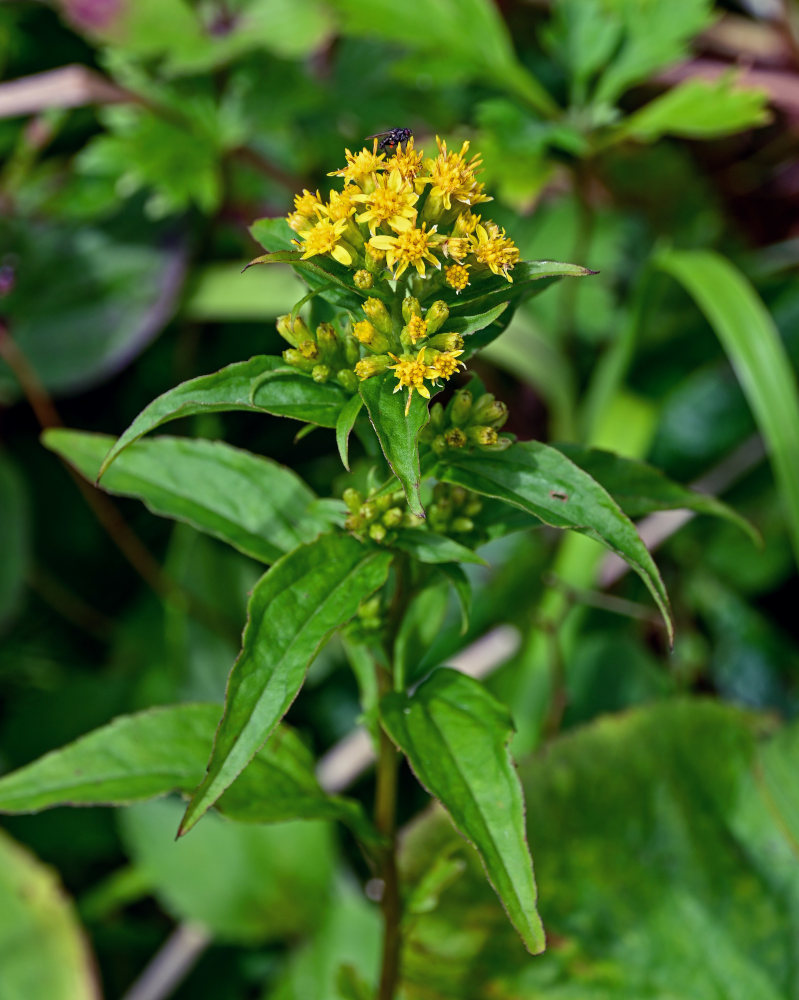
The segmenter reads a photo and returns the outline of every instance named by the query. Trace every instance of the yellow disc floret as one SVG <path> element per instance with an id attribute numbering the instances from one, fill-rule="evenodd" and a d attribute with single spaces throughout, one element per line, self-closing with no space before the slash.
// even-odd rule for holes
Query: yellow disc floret
<path id="1" fill-rule="evenodd" d="M 436 369 L 425 364 L 425 356 L 426 348 L 422 347 L 415 358 L 410 355 L 404 355 L 400 357 L 390 354 L 395 363 L 388 366 L 394 373 L 397 380 L 397 384 L 394 390 L 395 393 L 406 387 L 410 388 L 405 410 L 406 416 L 409 411 L 414 390 L 426 398 L 430 399 L 430 391 L 424 383 L 425 378 L 435 380 L 438 375 Z"/>
<path id="2" fill-rule="evenodd" d="M 432 366 L 436 373 L 437 377 L 446 381 L 461 367 L 465 369 L 466 365 L 464 363 L 457 360 L 460 355 L 464 353 L 462 349 L 461 350 L 447 351 L 437 353 L 432 362 Z"/>
<path id="3" fill-rule="evenodd" d="M 478 225 L 472 238 L 472 251 L 477 262 L 488 267 L 495 274 L 506 278 L 510 283 L 513 279 L 508 272 L 515 266 L 519 259 L 519 252 L 512 240 L 505 235 L 505 230 L 500 228 L 490 221 L 483 225 Z"/>
<path id="4" fill-rule="evenodd" d="M 415 205 L 419 197 L 408 182 L 403 177 L 399 170 L 395 168 L 388 173 L 375 176 L 373 189 L 367 194 L 356 194 L 354 200 L 365 205 L 365 210 L 356 215 L 356 221 L 360 223 L 366 222 L 369 226 L 370 234 L 375 235 L 378 226 L 386 224 L 399 233 L 412 228 L 416 215 Z"/>
<path id="5" fill-rule="evenodd" d="M 472 156 L 467 162 L 466 156 L 470 143 L 466 140 L 462 145 L 460 152 L 451 152 L 447 150 L 446 142 L 437 137 L 439 154 L 436 158 L 425 161 L 428 176 L 420 179 L 420 184 L 430 183 L 430 197 L 439 200 L 447 210 L 451 209 L 453 200 L 468 205 L 491 200 L 483 191 L 483 185 L 476 180 L 475 173 L 483 161 L 479 155 Z"/>
<path id="6" fill-rule="evenodd" d="M 385 168 L 385 153 L 377 153 L 377 139 L 375 139 L 372 150 L 365 148 L 354 154 L 349 149 L 345 150 L 347 166 L 337 171 L 330 172 L 328 176 L 344 177 L 346 183 L 353 183 L 361 185 L 373 174 Z"/>
<path id="7" fill-rule="evenodd" d="M 300 238 L 305 244 L 296 241 L 303 251 L 302 260 L 321 254 L 329 254 L 337 261 L 345 266 L 350 266 L 353 260 L 351 251 L 342 241 L 342 235 L 347 226 L 346 218 L 335 222 L 325 218 L 320 218 L 312 227 L 299 233 Z"/>
<path id="8" fill-rule="evenodd" d="M 445 268 L 445 273 L 446 283 L 459 294 L 469 283 L 469 269 L 468 265 L 457 263 Z"/>
<path id="9" fill-rule="evenodd" d="M 396 168 L 407 181 L 413 182 L 421 169 L 423 157 L 423 152 L 414 150 L 414 140 L 412 136 L 405 145 L 404 149 L 399 145 L 394 155 L 386 162 L 386 168 L 391 170 Z"/>
<path id="10" fill-rule="evenodd" d="M 373 236 L 368 245 L 385 252 L 388 266 L 394 269 L 394 278 L 398 278 L 410 265 L 414 266 L 419 274 L 424 276 L 426 272 L 425 261 L 440 269 L 441 263 L 432 251 L 444 241 L 444 237 L 438 234 L 435 225 L 428 231 L 424 222 L 420 229 L 415 227 L 400 233 L 396 236 L 382 235 Z"/>

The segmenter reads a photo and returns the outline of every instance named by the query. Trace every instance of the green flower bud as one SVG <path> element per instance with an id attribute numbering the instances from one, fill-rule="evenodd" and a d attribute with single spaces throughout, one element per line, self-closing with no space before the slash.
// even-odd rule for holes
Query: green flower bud
<path id="1" fill-rule="evenodd" d="M 335 377 L 337 382 L 349 393 L 353 393 L 357 392 L 359 380 L 354 371 L 347 369 L 342 369 L 337 372 Z"/>
<path id="2" fill-rule="evenodd" d="M 317 364 L 315 359 L 305 357 L 300 350 L 289 348 L 283 352 L 282 357 L 289 365 L 301 371 L 310 373 Z"/>
<path id="3" fill-rule="evenodd" d="M 405 513 L 400 507 L 392 507 L 386 511 L 382 518 L 382 522 L 388 529 L 400 527 L 404 520 Z"/>
<path id="4" fill-rule="evenodd" d="M 373 274 L 379 274 L 385 269 L 386 263 L 386 257 L 385 252 L 376 250 L 367 243 L 365 247 L 365 264 L 367 271 Z"/>
<path id="5" fill-rule="evenodd" d="M 373 276 L 368 270 L 360 269 L 355 272 L 353 279 L 355 286 L 360 290 L 365 291 L 371 289 L 373 285 Z"/>
<path id="6" fill-rule="evenodd" d="M 388 355 L 377 355 L 363 358 L 356 364 L 354 373 L 359 379 L 363 380 L 386 371 L 391 361 Z"/>
<path id="7" fill-rule="evenodd" d="M 386 528 L 381 523 L 372 523 L 369 528 L 368 534 L 375 542 L 380 543 L 386 538 L 387 532 Z"/>
<path id="8" fill-rule="evenodd" d="M 353 368 L 360 358 L 360 350 L 358 342 L 350 333 L 344 335 L 343 341 L 344 355 L 347 366 Z"/>
<path id="9" fill-rule="evenodd" d="M 378 513 L 376 506 L 372 501 L 368 500 L 361 505 L 359 512 L 362 519 L 367 523 L 374 521 Z"/>
<path id="10" fill-rule="evenodd" d="M 467 533 L 474 530 L 474 523 L 469 518 L 461 516 L 453 519 L 450 526 L 450 530 L 454 533 Z"/>
<path id="11" fill-rule="evenodd" d="M 337 360 L 339 354 L 340 342 L 339 338 L 332 324 L 328 323 L 320 323 L 316 329 L 316 340 L 323 360 L 332 364 Z"/>
<path id="12" fill-rule="evenodd" d="M 357 613 L 359 618 L 366 619 L 375 619 L 379 617 L 381 600 L 379 596 L 375 596 L 361 603 Z"/>
<path id="13" fill-rule="evenodd" d="M 347 487 L 342 494 L 342 499 L 350 511 L 354 512 L 358 510 L 363 502 L 363 498 L 359 491 L 351 487 Z"/>
<path id="14" fill-rule="evenodd" d="M 393 331 L 392 321 L 384 303 L 379 299 L 370 296 L 361 306 L 367 318 L 378 331 L 388 337 L 390 337 Z"/>
<path id="15" fill-rule="evenodd" d="M 326 383 L 332 374 L 330 367 L 325 364 L 316 364 L 312 370 L 311 374 L 314 381 L 320 384 Z"/>
<path id="16" fill-rule="evenodd" d="M 481 446 L 481 449 L 487 451 L 504 451 L 513 443 L 513 439 L 508 436 L 498 436 L 495 442 L 490 445 Z"/>
<path id="17" fill-rule="evenodd" d="M 388 338 L 382 333 L 378 331 L 372 323 L 367 320 L 363 320 L 355 323 L 353 327 L 353 334 L 356 340 L 365 346 L 370 351 L 376 354 L 384 354 L 391 346 Z"/>
<path id="18" fill-rule="evenodd" d="M 473 517 L 479 514 L 483 508 L 483 504 L 479 497 L 473 495 L 464 506 L 463 511 L 464 515 L 468 517 Z"/>
<path id="19" fill-rule="evenodd" d="M 446 448 L 457 449 L 465 447 L 467 443 L 467 438 L 463 431 L 457 427 L 452 427 L 443 434 Z"/>
<path id="20" fill-rule="evenodd" d="M 422 318 L 422 310 L 418 299 L 412 296 L 406 296 L 402 303 L 402 315 L 406 324 L 409 323 L 412 317 Z"/>
<path id="21" fill-rule="evenodd" d="M 463 350 L 464 346 L 464 339 L 461 334 L 454 332 L 438 333 L 429 339 L 428 344 L 429 346 L 442 351 L 452 351 Z"/>
<path id="22" fill-rule="evenodd" d="M 428 334 L 432 335 L 437 332 L 449 317 L 449 308 L 443 300 L 437 300 L 431 304 L 427 311 L 426 316 L 428 327 Z"/>
<path id="23" fill-rule="evenodd" d="M 320 354 L 318 346 L 314 340 L 309 339 L 302 342 L 299 347 L 299 351 L 304 358 L 315 361 L 319 359 Z"/>
<path id="24" fill-rule="evenodd" d="M 462 507 L 467 498 L 467 492 L 463 487 L 457 486 L 453 486 L 450 491 L 450 499 L 454 507 Z"/>
<path id="25" fill-rule="evenodd" d="M 430 408 L 430 418 L 427 427 L 439 432 L 445 425 L 445 419 L 444 406 L 439 402 L 435 402 Z"/>
<path id="26" fill-rule="evenodd" d="M 297 348 L 305 341 L 313 339 L 311 333 L 300 316 L 296 317 L 292 323 L 291 317 L 289 314 L 277 317 L 276 326 L 279 333 L 292 347 Z"/>
<path id="27" fill-rule="evenodd" d="M 498 439 L 497 431 L 494 428 L 483 425 L 474 425 L 466 428 L 466 436 L 471 443 L 480 447 L 491 446 L 495 445 Z"/>
<path id="28" fill-rule="evenodd" d="M 446 440 L 445 435 L 437 435 L 431 443 L 431 448 L 438 456 L 442 456 L 447 452 L 449 447 Z"/>
<path id="29" fill-rule="evenodd" d="M 508 408 L 503 402 L 496 400 L 492 394 L 486 393 L 476 401 L 472 409 L 471 419 L 473 423 L 487 425 L 497 429 L 504 425 L 508 417 Z"/>
<path id="30" fill-rule="evenodd" d="M 472 393 L 467 389 L 461 389 L 455 393 L 450 404 L 449 415 L 450 422 L 457 427 L 462 426 L 467 423 L 471 413 L 472 401 Z"/>

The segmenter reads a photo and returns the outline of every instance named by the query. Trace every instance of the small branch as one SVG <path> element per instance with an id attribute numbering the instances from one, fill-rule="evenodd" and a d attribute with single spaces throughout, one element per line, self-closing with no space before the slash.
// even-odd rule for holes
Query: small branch
<path id="1" fill-rule="evenodd" d="M 122 1000 L 163 1000 L 170 995 L 185 977 L 211 942 L 211 934 L 203 927 L 196 924 L 184 923 L 177 927 L 131 987 L 124 995 Z"/>

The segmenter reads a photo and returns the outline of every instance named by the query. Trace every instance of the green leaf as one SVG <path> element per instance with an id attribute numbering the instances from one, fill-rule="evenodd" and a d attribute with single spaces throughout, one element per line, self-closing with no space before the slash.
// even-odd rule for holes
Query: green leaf
<path id="1" fill-rule="evenodd" d="M 776 482 L 784 505 L 795 558 L 799 563 L 799 395 L 791 364 L 773 320 L 750 284 L 725 258 L 711 251 L 672 251 L 658 254 L 655 264 L 677 279 L 695 300 L 717 335 L 737 375 L 767 446 Z"/>
<path id="2" fill-rule="evenodd" d="M 147 406 L 120 437 L 103 462 L 98 478 L 102 477 L 108 467 L 127 446 L 168 421 L 193 414 L 240 410 L 264 412 L 330 427 L 335 426 L 339 410 L 349 397 L 340 387 L 331 383 L 321 385 L 304 375 L 288 371 L 281 358 L 261 355 L 244 362 L 234 363 L 214 373 L 189 380 L 164 393 Z"/>
<path id="3" fill-rule="evenodd" d="M 270 460 L 220 442 L 195 439 L 161 437 L 132 444 L 103 478 L 102 485 L 109 493 L 140 498 L 153 513 L 187 522 L 197 529 L 225 541 L 244 553 L 269 564 L 297 545 L 311 540 L 332 525 L 330 520 L 316 504 L 316 496 L 293 471 Z M 43 444 L 71 462 L 91 483 L 115 439 L 108 436 L 53 428 L 43 433 Z"/>
<path id="4" fill-rule="evenodd" d="M 585 267 L 572 264 L 544 260 L 540 261 L 524 261 L 516 265 L 512 272 L 513 282 L 509 283 L 502 280 L 499 284 L 496 278 L 488 278 L 472 283 L 464 296 L 450 307 L 452 317 L 471 316 L 477 311 L 486 312 L 503 304 L 512 303 L 528 299 L 542 292 L 553 283 L 563 277 L 581 277 L 597 273 Z"/>
<path id="5" fill-rule="evenodd" d="M 289 312 L 296 301 L 304 294 L 305 288 L 288 267 L 260 268 L 249 272 L 243 278 L 238 264 L 212 263 L 197 270 L 181 312 L 186 317 L 204 322 L 215 321 L 251 321 L 266 320 Z"/>
<path id="6" fill-rule="evenodd" d="M 463 636 L 468 630 L 470 621 L 472 601 L 472 586 L 466 574 L 459 564 L 452 563 L 444 563 L 439 566 L 439 571 L 445 575 L 449 581 L 457 600 L 461 616 L 461 625 L 460 632 Z"/>
<path id="7" fill-rule="evenodd" d="M 4 452 L 0 452 L 0 541 L 2 556 L 0 560 L 0 627 L 6 624 L 15 614 L 21 602 L 30 561 L 30 528 L 29 505 L 24 482 L 15 464 Z"/>
<path id="8" fill-rule="evenodd" d="M 449 537 L 422 528 L 416 529 L 398 529 L 393 546 L 409 553 L 421 562 L 431 564 L 466 562 L 487 565 L 484 559 L 471 549 Z"/>
<path id="9" fill-rule="evenodd" d="M 600 483 L 630 518 L 638 518 L 656 511 L 682 509 L 725 519 L 736 525 L 757 544 L 761 543 L 760 535 L 750 523 L 725 503 L 710 495 L 699 493 L 668 478 L 660 470 L 645 462 L 624 457 L 604 450 L 573 444 L 557 443 L 553 446 Z"/>
<path id="10" fill-rule="evenodd" d="M 389 371 L 360 382 L 360 393 L 365 403 L 370 421 L 374 428 L 384 455 L 392 471 L 404 489 L 410 510 L 417 516 L 425 516 L 419 492 L 421 478 L 418 443 L 419 435 L 429 418 L 427 402 L 417 393 L 413 394 L 407 416 L 405 410 L 407 398 L 406 391 L 394 392 L 396 383 L 393 373 Z"/>
<path id="11" fill-rule="evenodd" d="M 630 520 L 603 487 L 559 451 L 540 442 L 530 441 L 514 444 L 503 452 L 459 456 L 441 465 L 439 471 L 441 479 L 507 502 L 535 516 L 545 523 L 560 528 L 570 528 L 592 537 L 628 562 L 644 581 L 662 614 L 670 638 L 673 642 L 673 627 L 667 594 L 657 567 Z"/>
<path id="12" fill-rule="evenodd" d="M 459 332 L 462 336 L 467 336 L 484 329 L 493 323 L 507 310 L 509 303 L 505 301 L 482 313 L 466 315 L 459 315 L 448 320 L 445 326 L 447 331 Z"/>
<path id="13" fill-rule="evenodd" d="M 735 77 L 726 74 L 716 80 L 689 79 L 674 87 L 627 118 L 612 135 L 615 140 L 631 138 L 650 143 L 667 134 L 696 139 L 708 139 L 723 136 L 768 123 L 771 118 L 768 108 L 768 96 L 766 91 L 743 87 L 737 84 Z"/>
<path id="14" fill-rule="evenodd" d="M 476 681 L 451 669 L 439 669 L 410 696 L 399 693 L 388 694 L 380 702 L 381 720 L 392 739 L 408 759 L 417 777 L 427 790 L 441 801 L 459 831 L 476 847 L 488 877 L 527 949 L 535 955 L 545 947 L 544 931 L 536 908 L 536 886 L 524 828 L 524 807 L 520 785 L 507 745 L 513 730 L 507 710 Z"/>
<path id="15" fill-rule="evenodd" d="M 330 7 L 341 15 L 345 32 L 401 43 L 420 55 L 420 62 L 433 71 L 440 62 L 445 64 L 448 77 L 463 77 L 504 87 L 527 102 L 541 114 L 552 118 L 557 112 L 557 105 L 538 80 L 517 60 L 509 32 L 499 12 L 489 0 L 407 0 L 400 6 L 390 0 L 374 0 L 368 5 L 356 0 L 331 0 Z"/>
<path id="16" fill-rule="evenodd" d="M 233 823 L 212 813 L 191 837 L 175 842 L 174 833 L 183 805 L 171 799 L 137 804 L 120 812 L 119 823 L 129 855 L 148 881 L 162 907 L 177 920 L 202 924 L 220 941 L 250 945 L 272 940 L 292 940 L 311 931 L 321 922 L 325 901 L 332 888 L 334 846 L 331 827 L 327 823 L 302 821 L 265 825 Z"/>
<path id="17" fill-rule="evenodd" d="M 0 1000 L 18 1000 L 40 998 L 51 1000 L 99 1000 L 100 995 L 93 961 L 72 904 L 53 871 L 0 830 L 0 954 L 2 958 L 2 976 L 0 980 Z"/>
<path id="18" fill-rule="evenodd" d="M 153 709 L 120 718 L 17 770 L 0 778 L 0 813 L 30 813 L 57 806 L 120 806 L 165 795 L 172 792 L 190 793 L 201 780 L 222 710 L 214 704 L 184 704 Z M 362 840 L 375 841 L 376 835 L 357 801 L 325 795 L 315 778 L 313 756 L 293 730 L 282 725 L 217 803 L 218 811 L 239 822 L 277 823 L 298 818 L 336 820 L 349 824 Z"/>
<path id="19" fill-rule="evenodd" d="M 326 535 L 283 556 L 262 578 L 256 586 L 250 601 L 241 654 L 232 668 L 228 683 L 225 708 L 206 775 L 191 799 L 179 831 L 186 834 L 232 783 L 268 739 L 302 687 L 308 666 L 329 634 L 356 615 L 359 604 L 385 581 L 391 559 L 390 553 L 372 550 L 346 535 Z"/>
<path id="20" fill-rule="evenodd" d="M 349 400 L 340 411 L 336 425 L 336 441 L 340 457 L 345 468 L 349 471 L 348 447 L 349 437 L 358 415 L 363 405 L 363 399 L 359 394 Z"/>
<path id="21" fill-rule="evenodd" d="M 540 891 L 539 907 L 553 941 L 566 942 L 532 963 L 514 944 L 499 908 L 494 906 L 473 851 L 468 851 L 468 873 L 443 892 L 438 908 L 414 924 L 406 950 L 404 989 L 409 997 L 505 996 L 520 1000 L 630 1000 L 677 998 L 684 1000 L 784 1000 L 793 994 L 799 924 L 797 769 L 799 765 L 799 728 L 794 724 L 768 738 L 774 720 L 717 702 L 693 698 L 630 710 L 570 731 L 520 768 L 528 812 L 528 830 Z M 426 815 L 404 834 L 402 865 L 412 886 L 443 856 L 467 855 L 440 810 Z"/>

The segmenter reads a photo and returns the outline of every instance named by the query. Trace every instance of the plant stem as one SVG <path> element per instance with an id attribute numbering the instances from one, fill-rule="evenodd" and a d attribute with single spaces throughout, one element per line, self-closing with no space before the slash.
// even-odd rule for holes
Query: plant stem
<path id="1" fill-rule="evenodd" d="M 388 840 L 380 855 L 378 875 L 382 883 L 381 909 L 384 923 L 383 947 L 378 1000 L 393 1000 L 399 980 L 401 943 L 401 905 L 396 857 L 396 811 L 398 755 L 388 735 L 381 727 L 380 734 L 376 776 L 375 823 L 378 831 Z M 385 668 L 378 668 L 381 694 L 391 690 L 390 676 Z"/>

